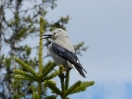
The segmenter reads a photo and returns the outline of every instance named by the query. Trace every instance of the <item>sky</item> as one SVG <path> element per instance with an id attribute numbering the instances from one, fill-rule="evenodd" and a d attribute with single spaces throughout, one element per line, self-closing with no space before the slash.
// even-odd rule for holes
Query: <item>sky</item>
<path id="1" fill-rule="evenodd" d="M 71 19 L 70 20 L 68 24 L 66 26 L 68 34 L 73 44 L 79 44 L 77 43 L 84 41 L 86 46 L 90 47 L 89 48 L 86 52 L 83 52 L 83 56 L 78 56 L 83 66 L 87 71 L 88 72 L 86 75 L 87 78 L 82 78 L 79 74 L 78 76 L 74 69 L 71 72 L 71 79 L 70 84 L 72 84 L 79 80 L 86 81 L 95 81 L 95 85 L 91 87 L 90 87 L 84 92 L 73 95 L 70 95 L 71 99 L 81 99 L 79 98 L 88 99 L 132 99 L 132 43 L 132 5 L 132 1 L 130 0 L 75 0 L 58 0 L 57 2 L 57 6 L 58 7 L 53 10 L 49 10 L 46 17 L 49 21 L 58 20 L 61 16 L 65 16 L 69 15 Z"/>
<path id="2" fill-rule="evenodd" d="M 86 81 L 95 81 L 95 85 L 94 85 L 90 87 L 84 92 L 78 93 L 70 96 L 71 99 L 81 99 L 79 98 L 86 99 L 132 99 L 132 43 L 132 0 L 59 0 L 56 2 L 58 7 L 53 10 L 49 9 L 47 14 L 45 18 L 50 22 L 58 20 L 62 15 L 64 17 L 68 15 L 70 16 L 70 20 L 68 24 L 66 25 L 67 31 L 68 34 L 73 44 L 74 45 L 79 43 L 83 41 L 85 42 L 85 46 L 89 47 L 87 51 L 86 52 L 82 52 L 83 56 L 78 56 L 82 65 L 87 71 L 86 78 L 84 78 L 77 74 L 75 70 L 71 70 L 71 78 L 70 83 L 71 85 L 77 81 L 79 80 Z M 32 44 L 30 41 L 29 43 L 33 46 L 39 42 L 39 39 L 35 39 L 37 40 L 32 40 Z"/>

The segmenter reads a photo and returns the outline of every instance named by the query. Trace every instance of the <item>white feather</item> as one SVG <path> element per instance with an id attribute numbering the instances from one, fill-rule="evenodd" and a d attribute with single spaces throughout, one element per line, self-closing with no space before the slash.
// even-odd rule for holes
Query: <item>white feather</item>
<path id="1" fill-rule="evenodd" d="M 73 64 L 72 65 L 72 66 L 79 75 L 81 75 L 77 70 Z"/>
<path id="2" fill-rule="evenodd" d="M 80 63 L 78 59 L 77 62 L 78 63 Z"/>
<path id="3" fill-rule="evenodd" d="M 81 75 L 75 67 L 75 66 L 68 61 L 67 62 L 69 67 L 75 69 L 76 72 L 80 75 Z"/>

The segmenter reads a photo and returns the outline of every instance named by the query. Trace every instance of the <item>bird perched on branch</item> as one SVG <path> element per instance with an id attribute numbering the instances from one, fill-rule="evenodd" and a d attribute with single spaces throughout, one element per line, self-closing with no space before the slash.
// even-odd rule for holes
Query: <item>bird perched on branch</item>
<path id="1" fill-rule="evenodd" d="M 50 44 L 49 49 L 50 53 L 56 65 L 63 65 L 66 69 L 71 70 L 69 69 L 74 68 L 81 76 L 86 78 L 85 74 L 83 73 L 85 72 L 87 73 L 85 69 L 84 69 L 80 63 L 78 58 L 75 53 L 75 50 L 65 30 L 58 28 L 59 29 L 54 29 L 56 30 L 52 31 L 52 34 L 42 35 L 46 37 L 43 39 L 50 38 L 54 41 Z"/>

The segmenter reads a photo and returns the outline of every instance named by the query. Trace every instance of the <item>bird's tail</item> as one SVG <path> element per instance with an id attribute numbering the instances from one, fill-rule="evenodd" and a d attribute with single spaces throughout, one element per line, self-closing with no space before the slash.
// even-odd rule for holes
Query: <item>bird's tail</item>
<path id="1" fill-rule="evenodd" d="M 75 66 L 72 64 L 73 68 L 83 77 L 86 78 L 86 77 L 83 71 L 81 70 L 83 69 L 77 66 Z"/>

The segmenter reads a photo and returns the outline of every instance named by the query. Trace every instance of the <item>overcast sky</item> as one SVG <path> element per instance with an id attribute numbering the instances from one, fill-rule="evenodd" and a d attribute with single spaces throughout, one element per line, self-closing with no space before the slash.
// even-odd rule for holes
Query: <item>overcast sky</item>
<path id="1" fill-rule="evenodd" d="M 71 71 L 71 79 L 72 79 L 70 83 L 73 84 L 76 80 L 91 81 L 91 80 L 95 81 L 95 85 L 91 87 L 88 88 L 87 91 L 73 95 L 71 95 L 71 99 L 132 99 L 132 0 L 58 0 L 57 2 L 57 6 L 54 10 L 50 10 L 46 17 L 49 21 L 55 20 L 59 19 L 60 16 L 64 16 L 69 15 L 71 19 L 66 27 L 67 27 L 67 31 L 73 44 L 77 44 L 82 41 L 84 41 L 86 46 L 90 47 L 89 48 L 86 53 L 84 52 L 82 57 L 79 57 L 80 60 L 82 64 L 87 71 L 88 73 L 86 74 L 87 78 L 82 78 L 79 74 L 78 76 L 74 70 Z"/>

